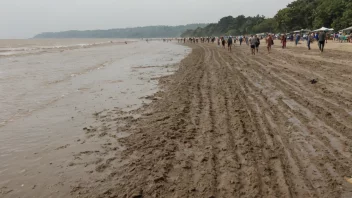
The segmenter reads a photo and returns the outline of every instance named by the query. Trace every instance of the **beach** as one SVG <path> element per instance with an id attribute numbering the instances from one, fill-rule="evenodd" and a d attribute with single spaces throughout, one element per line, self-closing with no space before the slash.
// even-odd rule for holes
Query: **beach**
<path id="1" fill-rule="evenodd" d="M 102 135 L 98 138 L 89 137 L 85 132 L 84 128 L 96 125 L 102 125 L 104 121 L 96 120 L 96 115 L 108 109 L 132 110 L 147 104 L 152 100 L 144 98 L 158 91 L 158 79 L 163 76 L 172 74 L 177 68 L 177 63 L 191 51 L 188 47 L 159 42 L 142 42 L 128 41 L 127 45 L 124 40 L 114 41 L 94 39 L 90 40 L 64 40 L 6 41 L 14 45 L 8 47 L 15 53 L 0 56 L 0 89 L 1 93 L 0 102 L 1 109 L 0 116 L 0 197 L 70 197 L 71 191 L 78 181 L 88 179 L 89 173 L 81 167 L 91 167 L 98 163 L 99 157 L 95 156 L 91 159 L 84 158 L 79 164 L 74 161 L 80 153 L 88 153 L 92 150 L 102 150 L 101 146 L 106 143 Z M 124 136 L 129 135 L 121 132 L 116 136 Z"/>
<path id="2" fill-rule="evenodd" d="M 173 75 L 160 79 L 160 85 L 164 90 L 152 95 L 153 103 L 136 110 L 128 111 L 110 110 L 96 117 L 102 120 L 111 120 L 111 124 L 117 126 L 117 131 L 123 131 L 132 135 L 121 138 L 115 144 L 108 140 L 104 153 L 108 156 L 100 165 L 96 166 L 96 172 L 101 172 L 100 177 L 94 177 L 77 185 L 72 194 L 78 197 L 347 197 L 352 197 L 352 185 L 345 180 L 351 174 L 352 86 L 352 60 L 347 51 L 327 50 L 322 54 L 316 49 L 309 51 L 299 47 L 293 47 L 283 50 L 276 44 L 270 56 L 262 46 L 258 55 L 251 57 L 249 47 L 235 45 L 232 53 L 213 44 L 186 44 L 192 48 L 192 53 L 181 62 L 179 70 Z M 103 127 L 86 128 L 87 133 L 97 136 L 105 131 Z M 124 150 L 116 151 L 118 145 L 124 146 Z M 110 136 L 114 136 L 114 132 L 107 132 Z M 312 78 L 318 82 L 312 83 Z"/>
<path id="3" fill-rule="evenodd" d="M 346 180 L 352 176 L 352 58 L 349 51 L 340 50 L 338 44 L 328 45 L 323 54 L 315 47 L 308 51 L 303 43 L 297 47 L 289 45 L 287 49 L 281 49 L 280 42 L 276 40 L 271 54 L 267 54 L 264 42 L 260 45 L 259 54 L 252 56 L 248 46 L 235 44 L 231 53 L 213 43 L 187 44 L 139 41 L 125 45 L 113 44 L 35 55 L 29 55 L 0 59 L 7 66 L 2 69 L 1 86 L 1 104 L 8 108 L 1 114 L 0 143 L 0 160 L 7 162 L 0 165 L 0 197 L 105 197 L 142 198 L 157 197 L 205 197 L 209 198 L 236 197 L 337 197 L 347 198 L 352 196 L 352 185 Z M 350 51 L 351 46 L 342 45 Z"/>

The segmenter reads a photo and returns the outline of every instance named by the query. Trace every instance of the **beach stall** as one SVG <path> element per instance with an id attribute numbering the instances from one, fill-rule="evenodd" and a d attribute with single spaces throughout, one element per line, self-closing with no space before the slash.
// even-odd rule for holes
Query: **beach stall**
<path id="1" fill-rule="evenodd" d="M 335 31 L 333 30 L 335 29 L 331 28 L 322 27 L 322 28 L 312 31 L 315 32 L 320 32 L 321 31 L 330 32 Z"/>
<path id="2" fill-rule="evenodd" d="M 350 34 L 352 31 L 352 26 L 347 28 L 346 28 L 340 31 L 343 33 L 348 34 Z"/>

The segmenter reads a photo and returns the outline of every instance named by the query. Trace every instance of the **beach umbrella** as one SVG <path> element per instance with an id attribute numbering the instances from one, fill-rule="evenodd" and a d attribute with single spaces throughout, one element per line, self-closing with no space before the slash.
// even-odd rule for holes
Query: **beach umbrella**
<path id="1" fill-rule="evenodd" d="M 315 30 L 314 31 L 314 32 L 323 31 L 329 31 L 329 28 L 323 27 L 322 28 Z"/>
<path id="2" fill-rule="evenodd" d="M 347 28 L 346 28 L 341 31 L 345 31 L 352 30 L 352 26 Z"/>

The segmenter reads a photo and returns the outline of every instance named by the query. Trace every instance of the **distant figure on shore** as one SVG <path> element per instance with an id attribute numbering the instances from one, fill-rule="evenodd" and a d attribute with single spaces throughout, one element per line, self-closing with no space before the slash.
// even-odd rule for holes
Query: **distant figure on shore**
<path id="1" fill-rule="evenodd" d="M 296 34 L 295 43 L 296 47 L 298 45 L 300 38 L 300 34 Z"/>
<path id="2" fill-rule="evenodd" d="M 233 41 L 231 35 L 228 39 L 227 44 L 228 42 L 228 51 L 231 52 L 232 50 L 232 45 Z"/>
<path id="3" fill-rule="evenodd" d="M 225 49 L 225 46 L 226 42 L 223 36 L 221 39 L 223 48 Z"/>
<path id="4" fill-rule="evenodd" d="M 255 43 L 255 48 L 257 53 L 259 53 L 259 50 L 260 40 L 256 34 L 255 37 L 256 38 L 254 38 L 256 42 Z"/>
<path id="5" fill-rule="evenodd" d="M 239 39 L 240 45 L 241 46 L 243 41 L 243 37 L 241 35 Z"/>
<path id="6" fill-rule="evenodd" d="M 282 49 L 285 49 L 286 47 L 287 39 L 286 34 L 283 34 L 281 37 Z"/>
<path id="7" fill-rule="evenodd" d="M 285 34 L 284 33 L 281 37 L 282 49 L 285 49 L 286 47 L 287 42 L 287 38 Z"/>
<path id="8" fill-rule="evenodd" d="M 323 31 L 321 31 L 318 36 L 319 42 L 318 41 L 319 49 L 321 52 L 321 54 L 324 50 L 325 45 L 326 33 Z"/>
<path id="9" fill-rule="evenodd" d="M 270 54 L 271 48 L 271 47 L 274 43 L 273 44 L 273 39 L 271 35 L 270 33 L 266 39 L 267 49 L 269 54 Z"/>
<path id="10" fill-rule="evenodd" d="M 255 52 L 256 40 L 253 36 L 252 34 L 251 37 L 249 39 L 250 46 L 251 50 L 251 54 L 254 55 L 255 55 Z"/>
<path id="11" fill-rule="evenodd" d="M 217 41 L 219 47 L 220 45 L 220 38 L 218 36 Z"/>
<path id="12" fill-rule="evenodd" d="M 245 41 L 248 46 L 249 44 L 249 40 L 248 36 L 245 36 Z"/>
<path id="13" fill-rule="evenodd" d="M 312 34 L 308 33 L 307 38 L 307 44 L 308 50 L 311 50 L 311 47 L 310 46 L 313 41 L 313 37 L 314 39 L 313 34 L 312 32 Z"/>

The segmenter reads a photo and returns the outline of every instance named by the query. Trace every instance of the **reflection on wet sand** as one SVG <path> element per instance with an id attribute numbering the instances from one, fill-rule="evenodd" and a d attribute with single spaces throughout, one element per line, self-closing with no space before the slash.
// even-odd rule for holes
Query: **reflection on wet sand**
<path id="1" fill-rule="evenodd" d="M 79 158 L 79 154 L 93 150 L 97 151 L 82 161 L 85 165 L 96 164 L 99 157 L 101 139 L 104 134 L 98 139 L 93 138 L 86 142 L 83 128 L 89 126 L 101 125 L 94 115 L 107 109 L 137 108 L 148 100 L 142 98 L 157 91 L 157 79 L 161 76 L 170 74 L 176 69 L 173 65 L 181 60 L 190 50 L 182 46 L 158 42 L 134 42 L 126 45 L 112 44 L 97 47 L 83 48 L 22 56 L 0 57 L 0 82 L 0 104 L 1 108 L 0 117 L 0 162 L 0 193 L 1 197 L 16 197 L 25 195 L 32 197 L 57 197 L 68 196 L 75 181 L 87 179 L 87 173 L 74 166 L 73 159 Z M 117 134 L 122 137 L 129 134 Z"/>

